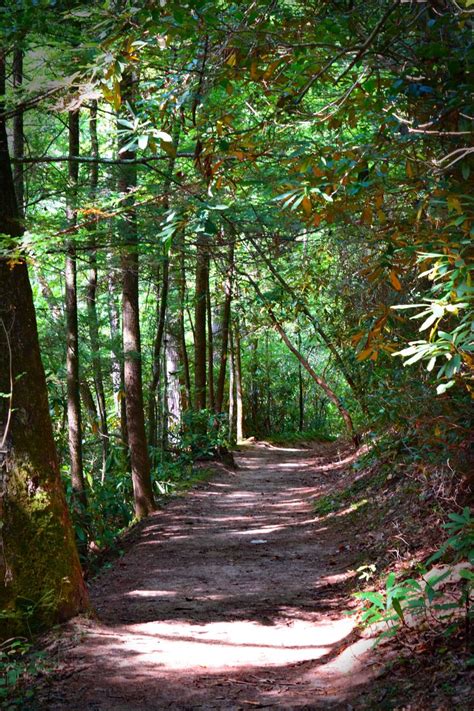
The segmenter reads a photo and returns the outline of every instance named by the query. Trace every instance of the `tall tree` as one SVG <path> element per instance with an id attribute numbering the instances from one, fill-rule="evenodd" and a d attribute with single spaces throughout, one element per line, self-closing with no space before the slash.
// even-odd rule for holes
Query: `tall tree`
<path id="1" fill-rule="evenodd" d="M 234 242 L 231 238 L 227 260 L 226 277 L 224 283 L 224 301 L 222 309 L 221 325 L 220 329 L 221 337 L 221 346 L 219 370 L 216 394 L 216 412 L 220 413 L 223 409 L 224 395 L 227 365 L 230 321 L 232 294 L 232 285 L 234 266 Z"/>
<path id="2" fill-rule="evenodd" d="M 14 614 L 18 600 L 27 598 L 36 601 L 40 620 L 46 623 L 73 615 L 87 605 L 87 596 L 62 486 L 50 418 L 45 377 L 40 355 L 35 312 L 26 262 L 23 258 L 10 259 L 4 252 L 13 249 L 22 231 L 9 156 L 2 98 L 5 94 L 5 54 L 0 50 L 0 201 L 0 231 L 3 250 L 0 259 L 0 392 L 7 397 L 0 398 L 0 517 L 2 521 L 0 532 L 0 606 L 12 610 L 11 621 L 2 621 L 2 636 L 19 632 L 22 616 Z M 42 604 L 47 596 L 49 604 Z"/>
<path id="3" fill-rule="evenodd" d="M 142 377 L 139 296 L 139 257 L 137 223 L 133 192 L 137 185 L 137 174 L 134 162 L 136 155 L 135 150 L 125 149 L 127 140 L 119 134 L 120 155 L 125 162 L 120 165 L 119 172 L 118 187 L 127 209 L 120 222 L 122 282 L 122 326 L 124 361 L 124 378 L 127 430 L 136 517 L 141 518 L 151 513 L 155 507 L 151 478 L 151 471 L 145 427 Z M 132 70 L 128 70 L 122 80 L 121 92 L 124 100 L 132 106 L 136 95 L 138 78 Z"/>
<path id="4" fill-rule="evenodd" d="M 13 168 L 13 174 L 19 215 L 23 216 L 24 212 L 24 182 L 23 167 L 21 160 L 24 156 L 24 121 L 23 110 L 18 106 L 13 119 L 13 155 L 16 161 Z M 23 51 L 20 47 L 14 49 L 13 58 L 13 86 L 18 92 L 21 88 L 23 83 Z M 17 100 L 17 104 L 20 104 L 21 99 Z"/>
<path id="5" fill-rule="evenodd" d="M 207 378 L 207 389 L 208 405 L 210 410 L 215 410 L 215 396 L 214 373 L 214 342 L 212 305 L 209 274 L 210 264 L 209 256 L 208 254 L 207 267 L 206 303 L 207 344 L 208 361 Z"/>
<path id="6" fill-rule="evenodd" d="M 102 360 L 100 350 L 99 323 L 97 308 L 98 269 L 97 262 L 97 251 L 94 225 L 91 232 L 89 255 L 89 271 L 87 291 L 87 303 L 89 334 L 90 343 L 92 354 L 92 366 L 94 383 L 98 406 L 100 424 L 99 429 L 102 451 L 102 481 L 105 477 L 108 448 L 108 429 L 106 401 L 102 370 Z M 92 157 L 99 159 L 99 146 L 97 124 L 97 103 L 95 99 L 91 104 L 89 124 Z M 92 200 L 96 200 L 99 176 L 98 163 L 92 163 L 90 174 L 90 194 Z"/>
<path id="7" fill-rule="evenodd" d="M 195 280 L 195 318 L 194 329 L 195 333 L 194 346 L 194 375 L 195 379 L 194 396 L 194 405 L 196 410 L 202 410 L 206 408 L 206 339 L 207 301 L 209 274 L 209 261 L 207 245 L 207 238 L 203 233 L 199 233 L 197 243 L 196 267 Z"/>
<path id="8" fill-rule="evenodd" d="M 77 256 L 74 241 L 70 240 L 67 246 L 65 273 L 66 336 L 67 394 L 68 436 L 70 459 L 70 471 L 72 485 L 79 514 L 81 508 L 85 509 L 87 505 L 87 496 L 83 471 L 81 406 L 80 397 L 78 313 L 77 292 Z M 67 211 L 67 218 L 70 227 L 74 227 L 77 221 L 77 210 L 76 206 L 77 196 L 78 171 L 79 165 L 76 159 L 79 155 L 80 139 L 80 119 L 79 110 L 69 111 L 68 120 L 69 150 L 68 174 L 69 178 L 69 189 Z"/>
<path id="9" fill-rule="evenodd" d="M 233 326 L 234 357 L 235 367 L 236 404 L 236 439 L 237 443 L 244 441 L 244 421 L 243 398 L 243 378 L 241 354 L 241 346 L 240 327 L 238 318 L 236 316 Z"/>

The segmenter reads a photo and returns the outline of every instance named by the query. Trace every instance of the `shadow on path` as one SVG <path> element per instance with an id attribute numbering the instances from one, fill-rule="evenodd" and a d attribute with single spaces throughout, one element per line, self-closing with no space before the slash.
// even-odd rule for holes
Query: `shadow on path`
<path id="1" fill-rule="evenodd" d="M 351 689 L 368 679 L 364 664 L 368 640 L 356 640 L 353 619 L 344 614 L 351 560 L 340 553 L 343 531 L 327 530 L 312 513 L 311 501 L 320 493 L 325 471 L 342 468 L 348 463 L 335 444 L 319 444 L 316 451 L 275 448 L 256 445 L 239 454 L 237 472 L 222 472 L 148 519 L 137 541 L 111 571 L 105 571 L 93 582 L 91 594 L 98 620 L 73 622 L 69 627 L 70 644 L 65 653 L 63 668 L 36 709 L 69 710 L 240 708 L 262 707 L 285 708 L 337 708 Z"/>

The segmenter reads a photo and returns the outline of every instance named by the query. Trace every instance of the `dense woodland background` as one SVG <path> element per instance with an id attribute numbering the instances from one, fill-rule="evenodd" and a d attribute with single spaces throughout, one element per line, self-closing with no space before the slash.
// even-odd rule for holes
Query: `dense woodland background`
<path id="1" fill-rule="evenodd" d="M 195 460 L 225 456 L 235 443 L 251 436 L 279 441 L 342 436 L 366 445 L 392 468 L 404 463 L 421 478 L 434 477 L 443 491 L 465 491 L 472 464 L 472 395 L 473 391 L 472 260 L 472 15 L 471 0 L 420 2 L 285 0 L 245 3 L 108 0 L 94 3 L 13 0 L 0 4 L 0 496 L 0 598 L 5 635 L 63 618 L 87 605 L 81 567 L 133 520 L 150 514 L 161 497 L 192 482 Z M 468 554 L 474 524 L 464 508 L 463 541 L 462 558 Z M 450 511 L 460 516 L 455 497 Z"/>

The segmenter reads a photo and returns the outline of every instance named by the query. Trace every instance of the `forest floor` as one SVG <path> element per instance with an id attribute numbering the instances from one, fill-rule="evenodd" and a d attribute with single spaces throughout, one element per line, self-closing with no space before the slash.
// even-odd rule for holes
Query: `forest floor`
<path id="1" fill-rule="evenodd" d="M 456 703 L 430 702 L 425 677 L 419 689 L 410 690 L 411 705 L 386 704 L 388 687 L 382 672 L 388 658 L 373 653 L 373 640 L 357 631 L 355 618 L 346 614 L 353 602 L 363 532 L 343 513 L 328 517 L 315 515 L 314 501 L 333 490 L 355 457 L 349 448 L 341 443 L 317 443 L 308 449 L 272 446 L 262 442 L 245 447 L 236 457 L 238 469 L 219 468 L 215 475 L 136 526 L 126 544 L 125 554 L 91 581 L 90 592 L 95 616 L 74 619 L 49 639 L 49 651 L 55 658 L 55 665 L 37 681 L 35 700 L 22 708 L 79 711 L 121 711 L 161 709 L 244 709 L 259 708 L 354 709 L 371 708 L 456 709 Z"/>

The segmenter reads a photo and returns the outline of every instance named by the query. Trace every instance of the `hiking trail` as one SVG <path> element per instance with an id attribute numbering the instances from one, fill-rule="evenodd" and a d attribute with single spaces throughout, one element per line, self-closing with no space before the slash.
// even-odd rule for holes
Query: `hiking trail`
<path id="1" fill-rule="evenodd" d="M 339 443 L 317 443 L 310 449 L 283 448 L 257 442 L 236 455 L 238 469 L 219 472 L 144 521 L 124 555 L 91 582 L 91 599 L 97 618 L 72 620 L 60 637 L 60 663 L 51 683 L 40 691 L 35 709 L 96 711 L 146 709 L 347 708 L 345 700 L 375 672 L 368 651 L 372 643 L 356 634 L 354 618 L 344 614 L 350 601 L 349 587 L 357 545 L 338 516 L 329 524 L 316 517 L 311 504 L 347 466 L 353 454 Z"/>

